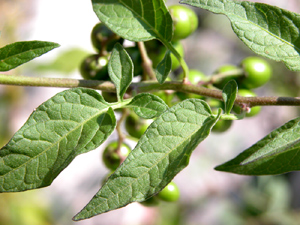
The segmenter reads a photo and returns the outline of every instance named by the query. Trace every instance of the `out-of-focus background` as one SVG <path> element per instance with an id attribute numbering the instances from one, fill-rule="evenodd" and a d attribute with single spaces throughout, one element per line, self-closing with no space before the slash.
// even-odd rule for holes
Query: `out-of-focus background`
<path id="1" fill-rule="evenodd" d="M 57 178 L 51 186 L 42 189 L 17 193 L 0 194 L 0 225 L 68 225 L 72 224 L 87 225 L 192 225 L 254 224 L 273 225 L 282 224 L 287 225 L 300 224 L 300 196 L 298 191 L 300 183 L 300 173 L 294 172 L 277 176 L 251 177 L 230 174 L 214 171 L 214 167 L 230 159 L 262 138 L 272 130 L 300 114 L 297 107 L 264 107 L 261 113 L 256 117 L 234 122 L 229 131 L 221 134 L 212 134 L 194 151 L 188 167 L 174 178 L 182 193 L 178 203 L 161 203 L 159 207 L 148 208 L 136 203 L 131 204 L 124 208 L 103 214 L 90 219 L 78 222 L 72 222 L 71 218 L 85 206 L 101 186 L 101 182 L 108 172 L 101 160 L 102 147 L 76 158 Z M 78 67 L 84 57 L 95 52 L 90 41 L 90 32 L 98 20 L 92 9 L 91 1 L 54 0 L 50 1 L 34 0 L 0 0 L 0 47 L 16 41 L 39 40 L 57 42 L 62 46 L 29 63 L 7 73 L 7 74 L 33 76 L 80 78 Z M 253 54 L 232 32 L 229 21 L 225 16 L 212 14 L 204 10 L 193 8 L 199 16 L 199 28 L 194 34 L 183 41 L 187 63 L 190 68 L 200 70 L 207 74 L 211 74 L 223 64 L 239 64 L 242 59 Z M 57 88 L 18 87 L 0 85 L 0 146 L 4 145 L 21 126 L 36 107 L 63 89 Z M 298 73 L 288 71 L 283 64 L 269 61 L 275 72 L 270 83 L 254 91 L 260 96 L 299 96 L 300 79 Z M 300 2 L 296 0 L 266 0 L 261 2 L 276 5 L 285 9 L 300 13 Z M 167 0 L 167 5 L 178 4 L 178 1 Z M 108 141 L 116 139 L 115 133 Z M 133 148 L 136 143 L 130 142 Z"/>

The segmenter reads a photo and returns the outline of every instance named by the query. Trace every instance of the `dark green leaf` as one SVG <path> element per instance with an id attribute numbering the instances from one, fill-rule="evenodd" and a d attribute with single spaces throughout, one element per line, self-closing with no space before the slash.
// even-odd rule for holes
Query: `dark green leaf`
<path id="1" fill-rule="evenodd" d="M 145 119 L 151 119 L 158 116 L 162 113 L 166 111 L 168 107 L 164 101 L 159 97 L 155 95 L 148 93 L 142 93 L 137 95 L 132 99 L 132 101 L 126 106 L 129 107 L 133 107 L 136 114 Z"/>
<path id="2" fill-rule="evenodd" d="M 7 71 L 15 68 L 33 59 L 42 55 L 55 48 L 59 47 L 59 45 L 55 43 L 51 42 L 33 41 L 26 41 L 24 42 L 18 42 L 11 44 L 8 45 L 4 47 L 0 48 L 0 71 Z"/>
<path id="3" fill-rule="evenodd" d="M 170 51 L 167 51 L 165 56 L 162 61 L 158 64 L 156 69 L 155 71 L 156 77 L 159 83 L 162 84 L 163 84 L 166 79 L 170 73 L 171 71 L 172 66 L 172 62 L 171 58 Z"/>
<path id="4" fill-rule="evenodd" d="M 225 104 L 225 114 L 230 114 L 232 108 L 234 104 L 235 99 L 236 99 L 238 88 L 237 89 L 237 84 L 235 80 L 230 80 L 224 87 L 222 92 L 222 96 Z"/>
<path id="5" fill-rule="evenodd" d="M 108 70 L 110 79 L 112 80 L 116 87 L 117 94 L 118 100 L 123 100 L 123 97 L 125 93 L 133 78 L 133 70 L 134 70 L 132 61 L 130 57 L 124 48 L 118 43 L 114 46 L 108 65 Z"/>
<path id="6" fill-rule="evenodd" d="M 249 148 L 233 159 L 215 168 L 216 170 L 235 173 L 239 174 L 250 175 L 269 175 L 280 174 L 296 170 L 300 170 L 300 117 L 290 121 L 281 127 L 273 131 L 268 135 L 254 145 Z"/>
<path id="7" fill-rule="evenodd" d="M 74 217 L 74 220 L 81 220 L 115 209 L 122 207 L 132 202 L 136 201 L 141 202 L 157 193 L 169 183 L 174 177 L 178 173 L 188 165 L 190 155 L 197 145 L 207 137 L 212 127 L 219 118 L 213 116 L 207 103 L 199 99 L 188 99 L 170 108 L 156 119 L 148 128 L 137 144 L 135 148 L 121 165 L 82 211 Z"/>
<path id="8" fill-rule="evenodd" d="M 225 15 L 230 19 L 233 30 L 242 41 L 253 51 L 258 54 L 277 61 L 283 61 L 290 70 L 300 71 L 300 39 L 299 41 L 300 14 L 292 12 L 270 5 L 245 1 L 215 0 L 181 0 L 180 3 L 185 3 L 208 10 L 212 12 Z"/>
<path id="9" fill-rule="evenodd" d="M 172 38 L 172 19 L 167 9 L 163 0 L 92 0 L 93 7 L 94 11 L 100 20 L 108 26 L 112 31 L 126 39 L 137 42 L 138 41 L 144 41 L 156 38 L 168 42 L 170 42 Z"/>
<path id="10" fill-rule="evenodd" d="M 85 153 L 98 147 L 112 132 L 116 126 L 116 122 L 113 111 L 109 106 L 97 92 L 93 90 L 81 88 L 76 88 L 59 93 L 39 106 L 31 115 L 27 121 L 23 126 L 13 137 L 6 146 L 0 150 L 0 192 L 9 192 L 20 191 L 48 186 L 65 167 L 79 154 Z"/>

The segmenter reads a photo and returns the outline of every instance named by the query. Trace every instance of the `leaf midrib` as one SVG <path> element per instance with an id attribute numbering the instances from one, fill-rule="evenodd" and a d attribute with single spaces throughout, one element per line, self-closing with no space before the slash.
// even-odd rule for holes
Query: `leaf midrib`
<path id="1" fill-rule="evenodd" d="M 264 31 L 275 38 L 288 45 L 295 49 L 297 49 L 297 52 L 300 52 L 300 48 L 293 44 L 287 41 L 272 33 L 268 30 L 264 29 L 263 27 L 258 24 L 255 23 L 250 20 L 247 20 L 242 17 L 241 17 L 236 14 L 232 13 L 228 13 L 224 10 L 223 9 L 224 14 L 228 16 L 229 18 L 233 18 L 230 16 L 233 15 L 240 18 L 242 20 L 247 21 L 253 25 L 260 28 L 260 29 Z M 260 11 L 261 13 L 265 14 L 261 9 L 254 6 L 255 8 L 256 9 Z M 237 5 L 243 6 L 242 5 L 236 2 L 233 2 Z M 291 58 L 295 56 L 290 56 L 292 57 L 285 57 L 287 58 Z M 244 5 L 243 8 L 245 9 Z M 268 25 L 269 27 L 269 22 Z"/>
<path id="2" fill-rule="evenodd" d="M 29 163 L 33 160 L 37 158 L 41 155 L 48 151 L 54 146 L 58 143 L 64 138 L 66 137 L 71 133 L 77 129 L 81 126 L 88 122 L 94 118 L 100 115 L 104 112 L 108 110 L 109 106 L 106 108 L 108 109 L 104 108 L 97 113 L 93 116 L 91 117 L 87 120 L 85 120 L 81 123 L 80 123 L 70 131 L 65 134 L 65 135 L 60 138 L 50 146 L 43 151 L 39 153 L 39 154 L 34 157 L 30 158 L 26 163 L 24 163 L 17 167 L 11 170 L 3 175 L 0 176 L 0 177 L 4 177 L 13 172 L 17 170 L 23 166 Z M 95 108 L 91 107 L 91 108 L 96 109 L 98 108 Z M 37 124 L 36 122 L 35 126 Z M 89 107 L 91 106 L 86 106 Z M 50 119 L 49 121 L 51 121 Z"/>
<path id="3" fill-rule="evenodd" d="M 113 195 L 111 196 L 115 196 L 117 195 L 130 186 L 133 186 L 131 185 L 139 180 L 139 179 L 147 174 L 148 174 L 148 172 L 160 162 L 164 159 L 169 156 L 171 152 L 179 146 L 181 146 L 183 142 L 184 142 L 188 139 L 192 137 L 199 129 L 199 128 L 204 126 L 209 122 L 205 122 L 201 124 L 203 125 L 198 125 L 198 128 L 194 130 L 196 131 L 192 133 L 191 134 L 188 138 L 184 138 L 182 142 L 179 142 L 177 146 L 166 153 L 164 155 L 164 157 L 163 157 L 156 162 L 158 163 L 156 163 L 140 176 L 137 178 L 135 178 L 135 181 L 129 184 L 122 189 L 121 189 Z M 98 205 L 94 207 L 93 206 L 91 210 L 88 211 L 94 210 L 94 209 L 99 207 L 104 204 L 107 204 L 108 206 L 108 199 L 101 196 L 98 196 L 104 199 L 105 199 L 103 203 Z M 189 124 L 195 125 L 196 124 L 190 123 L 188 123 Z M 187 123 L 186 121 L 185 124 L 187 124 Z M 202 115 L 204 116 L 203 113 Z M 108 188 L 110 189 L 109 186 Z M 207 117 L 209 117 L 208 115 Z"/>
<path id="4" fill-rule="evenodd" d="M 156 37 L 164 42 L 167 41 L 163 36 L 161 36 L 159 32 L 156 32 L 156 27 L 153 28 L 152 25 L 151 25 L 146 21 L 148 20 L 143 20 L 144 17 L 142 17 L 138 14 L 133 9 L 129 8 L 130 7 L 125 4 L 127 3 L 125 3 L 121 0 L 120 1 L 120 3 L 124 5 L 124 7 L 131 11 L 132 12 L 145 23 L 151 28 L 151 32 L 152 30 L 156 35 Z M 144 16 L 144 9 L 142 6 L 142 11 L 143 9 L 142 13 Z M 154 9 L 153 11 L 156 16 L 156 12 Z M 156 25 L 156 20 L 155 23 Z"/>
<path id="5" fill-rule="evenodd" d="M 296 51 L 300 53 L 300 48 L 293 44 L 279 37 L 272 33 L 255 23 L 242 17 L 237 15 L 238 14 L 230 13 L 229 13 L 225 11 L 225 7 L 223 7 L 222 12 L 218 13 L 214 11 L 216 10 L 211 10 L 209 11 L 213 11 L 218 14 L 222 14 L 226 15 L 229 19 L 232 18 L 232 15 L 239 18 L 244 21 L 246 21 L 257 27 L 258 27 L 262 30 L 269 34 L 269 35 L 274 37 L 274 38 L 279 40 L 287 45 L 297 50 Z M 240 2 L 233 1 L 235 2 L 232 2 L 236 5 L 240 5 L 241 6 L 245 9 L 245 7 L 240 4 Z M 209 6 L 202 3 L 198 3 L 201 5 L 202 5 L 213 8 L 212 6 Z M 265 13 L 258 8 L 253 5 L 255 8 L 263 13 Z M 287 58 L 292 58 L 296 56 L 291 56 L 289 57 L 284 57 Z M 233 21 L 230 22 L 233 23 Z M 188 3 L 190 2 L 185 2 Z M 268 25 L 269 27 L 269 22 Z M 260 4 L 262 4 L 261 2 Z"/>
<path id="6" fill-rule="evenodd" d="M 8 57 L 6 56 L 10 54 L 8 54 L 5 56 L 6 58 L 0 60 L 0 62 L 4 63 L 8 65 L 12 65 L 10 64 L 9 64 L 6 62 L 4 61 L 11 59 L 13 57 L 17 57 L 17 59 L 20 55 L 25 54 L 29 52 L 30 52 L 46 48 L 50 48 L 55 47 L 55 45 L 51 46 L 51 45 L 48 46 L 47 46 L 31 49 L 26 51 L 11 55 Z M 23 46 L 24 48 L 24 45 Z"/>
<path id="7" fill-rule="evenodd" d="M 272 156 L 278 155 L 285 152 L 293 151 L 295 148 L 296 147 L 292 148 L 292 147 L 300 142 L 300 137 L 299 139 L 288 142 L 279 146 L 275 149 L 272 150 L 272 151 L 265 154 L 263 154 L 256 158 L 249 161 L 246 159 L 249 159 L 251 156 L 247 158 L 240 163 L 240 165 L 246 165 L 250 163 L 254 162 L 262 158 L 270 158 Z M 276 139 L 278 137 L 276 137 L 272 139 Z M 300 147 L 299 145 L 298 148 Z M 278 150 L 280 151 L 275 151 Z M 280 149 L 282 150 L 279 150 Z"/>

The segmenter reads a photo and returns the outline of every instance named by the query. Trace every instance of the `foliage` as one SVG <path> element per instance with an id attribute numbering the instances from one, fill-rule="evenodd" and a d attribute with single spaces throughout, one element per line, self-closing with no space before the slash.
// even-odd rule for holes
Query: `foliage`
<path id="1" fill-rule="evenodd" d="M 67 90 L 57 94 L 39 106 L 31 115 L 24 125 L 0 151 L 0 192 L 18 192 L 48 186 L 72 161 L 78 155 L 93 150 L 102 144 L 116 128 L 119 133 L 119 144 L 124 140 L 118 125 L 124 118 L 117 122 L 114 111 L 121 108 L 126 118 L 126 110 L 132 110 L 140 117 L 146 119 L 154 119 L 129 155 L 108 179 L 87 205 L 73 219 L 81 220 L 128 205 L 132 202 L 142 202 L 156 195 L 168 185 L 177 174 L 188 165 L 192 152 L 210 133 L 215 124 L 221 119 L 230 121 L 243 118 L 251 107 L 260 105 L 289 104 L 300 105 L 296 98 L 289 101 L 273 102 L 238 96 L 238 83 L 231 79 L 220 91 L 211 87 L 223 79 L 234 76 L 243 77 L 247 76 L 243 68 L 215 75 L 210 79 L 200 79 L 198 84 L 192 84 L 188 80 L 189 69 L 182 56 L 172 45 L 172 18 L 163 0 L 92 0 L 93 9 L 101 22 L 114 33 L 123 38 L 138 43 L 144 66 L 141 76 L 142 82 L 132 83 L 134 75 L 135 62 L 122 44 L 117 42 L 112 50 L 107 66 L 108 76 L 106 82 L 111 81 L 114 85 L 112 89 L 107 86 L 101 86 L 103 91 L 116 92 L 116 102 L 107 102 L 97 91 L 87 88 L 79 87 Z M 227 16 L 231 22 L 234 32 L 251 50 L 260 55 L 278 61 L 283 61 L 290 70 L 300 71 L 298 29 L 300 22 L 300 15 L 274 6 L 246 1 L 218 0 L 182 0 L 181 2 Z M 299 170 L 299 117 L 275 130 L 235 158 L 217 167 L 216 170 L 248 175 L 273 175 Z M 0 71 L 8 71 L 41 55 L 57 47 L 56 43 L 37 41 L 12 43 L 0 49 Z M 199 98 L 177 99 L 173 102 L 165 102 L 162 96 L 140 92 L 157 91 L 157 89 L 179 91 L 217 98 L 225 103 L 217 108 L 217 113 L 213 113 L 211 107 L 205 100 Z M 167 47 L 166 53 L 155 69 L 147 64 L 147 49 L 142 42 L 157 39 Z M 171 53 L 178 59 L 184 72 L 182 81 L 168 81 L 173 75 Z M 241 107 L 240 114 L 233 114 L 234 105 Z M 93 85 L 88 87 L 96 87 L 99 81 L 91 81 Z M 103 57 L 104 52 L 100 50 L 99 57 Z"/>

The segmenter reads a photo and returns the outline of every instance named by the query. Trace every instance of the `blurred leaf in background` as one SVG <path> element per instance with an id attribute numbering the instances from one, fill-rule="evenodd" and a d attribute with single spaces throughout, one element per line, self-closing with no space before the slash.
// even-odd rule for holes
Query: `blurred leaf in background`
<path id="1" fill-rule="evenodd" d="M 79 66 L 81 62 L 89 53 L 85 50 L 78 48 L 73 48 L 69 49 L 62 52 L 53 60 L 49 62 L 36 64 L 31 69 L 39 73 L 48 72 L 54 72 L 63 74 L 67 75 L 73 72 L 78 69 L 78 64 Z"/>

